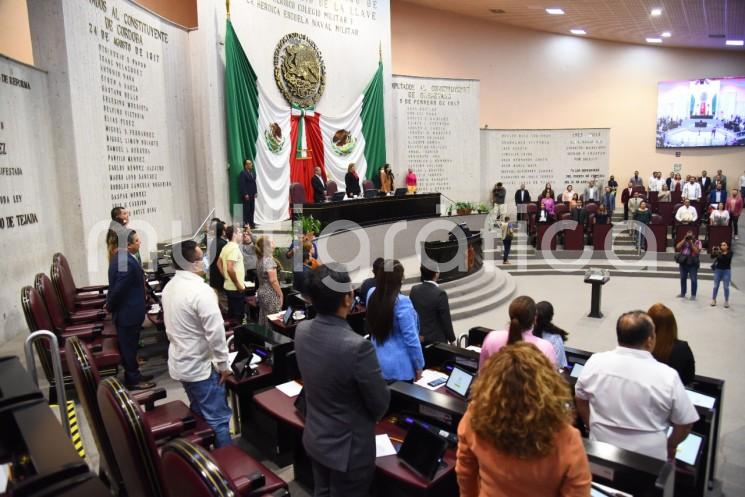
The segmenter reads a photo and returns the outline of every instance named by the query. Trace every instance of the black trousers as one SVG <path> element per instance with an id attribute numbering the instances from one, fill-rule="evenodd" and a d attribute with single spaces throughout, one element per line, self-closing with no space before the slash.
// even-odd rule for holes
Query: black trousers
<path id="1" fill-rule="evenodd" d="M 230 291 L 224 290 L 227 296 L 228 304 L 228 312 L 227 310 L 228 317 L 238 319 L 243 319 L 245 312 L 245 296 L 243 292 L 237 291 Z"/>
<path id="2" fill-rule="evenodd" d="M 511 237 L 507 238 L 503 238 L 503 262 L 507 262 L 509 254 L 511 249 L 512 239 Z"/>
<path id="3" fill-rule="evenodd" d="M 124 326 L 116 325 L 117 337 L 122 364 L 125 374 L 125 386 L 129 387 L 138 384 L 141 378 L 137 358 L 137 353 L 139 345 L 141 325 L 131 326 Z"/>
<path id="4" fill-rule="evenodd" d="M 624 220 L 628 220 L 629 216 L 629 212 L 628 203 L 625 203 L 623 204 L 624 208 Z"/>
<path id="5" fill-rule="evenodd" d="M 254 218 L 255 208 L 255 196 L 249 196 L 249 199 L 243 201 L 243 219 L 244 227 L 247 223 L 252 229 L 255 228 Z"/>
<path id="6" fill-rule="evenodd" d="M 375 472 L 374 460 L 370 467 L 343 472 L 332 470 L 319 463 L 312 461 L 314 482 L 314 497 L 368 497 L 370 488 Z"/>

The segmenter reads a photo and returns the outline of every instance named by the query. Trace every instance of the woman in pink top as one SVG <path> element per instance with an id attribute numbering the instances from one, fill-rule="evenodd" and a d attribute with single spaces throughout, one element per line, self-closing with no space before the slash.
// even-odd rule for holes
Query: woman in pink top
<path id="1" fill-rule="evenodd" d="M 738 234 L 738 221 L 743 209 L 743 199 L 740 193 L 737 189 L 732 189 L 731 195 L 725 204 L 733 226 L 735 240 L 739 239 Z"/>
<path id="2" fill-rule="evenodd" d="M 417 188 L 417 178 L 413 170 L 414 169 L 409 168 L 405 179 L 408 192 L 411 193 L 415 193 Z"/>
<path id="3" fill-rule="evenodd" d="M 498 352 L 502 347 L 522 341 L 534 344 L 540 351 L 544 353 L 555 367 L 557 363 L 556 354 L 552 344 L 544 339 L 535 336 L 532 332 L 536 317 L 536 304 L 530 296 L 519 296 L 512 301 L 508 311 L 510 319 L 509 329 L 502 331 L 493 331 L 488 334 L 482 345 L 479 363 L 480 368 L 485 364 L 489 357 Z"/>

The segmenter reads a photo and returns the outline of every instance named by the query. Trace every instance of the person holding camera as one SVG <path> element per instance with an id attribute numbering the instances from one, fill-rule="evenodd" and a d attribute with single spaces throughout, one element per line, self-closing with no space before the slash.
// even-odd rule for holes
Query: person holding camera
<path id="1" fill-rule="evenodd" d="M 679 264 L 681 293 L 676 297 L 681 298 L 685 298 L 687 291 L 687 280 L 689 276 L 691 280 L 691 300 L 695 300 L 697 291 L 697 275 L 700 264 L 699 255 L 701 248 L 701 243 L 699 239 L 694 238 L 693 231 L 689 230 L 684 239 L 677 243 L 676 248 L 678 252 L 675 257 L 676 262 Z"/>
<path id="2" fill-rule="evenodd" d="M 723 283 L 725 301 L 724 305 L 725 309 L 729 307 L 729 287 L 731 279 L 731 263 L 733 254 L 730 249 L 727 241 L 722 241 L 718 247 L 713 247 L 711 255 L 714 260 L 712 267 L 714 274 L 714 289 L 713 287 L 711 306 L 716 306 L 716 301 L 720 282 Z"/>

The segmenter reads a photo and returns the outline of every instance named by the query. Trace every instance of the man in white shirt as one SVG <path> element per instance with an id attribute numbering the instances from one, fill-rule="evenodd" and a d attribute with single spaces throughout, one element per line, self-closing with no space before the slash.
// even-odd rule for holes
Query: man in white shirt
<path id="1" fill-rule="evenodd" d="M 223 382 L 231 373 L 228 362 L 228 351 L 223 320 L 215 293 L 203 280 L 204 268 L 202 251 L 196 242 L 189 240 L 173 246 L 173 263 L 177 270 L 174 277 L 163 290 L 162 301 L 166 331 L 170 343 L 168 353 L 169 374 L 173 379 L 181 382 L 189 398 L 192 411 L 202 416 L 216 433 L 215 446 L 222 447 L 232 443 L 229 431 L 231 411 L 227 404 Z"/>
<path id="2" fill-rule="evenodd" d="M 698 218 L 698 214 L 696 209 L 690 205 L 690 200 L 686 199 L 684 201 L 684 205 L 679 208 L 675 215 L 675 219 L 680 223 L 687 224 L 695 222 Z"/>
<path id="3" fill-rule="evenodd" d="M 656 337 L 652 320 L 644 311 L 633 311 L 621 315 L 616 323 L 618 347 L 613 350 L 592 355 L 585 365 L 575 387 L 577 411 L 590 431 L 590 438 L 663 460 L 674 458 L 678 444 L 684 440 L 699 417 L 693 404 L 689 398 L 677 372 L 668 366 L 657 361 L 650 352 L 654 349 Z M 666 433 L 671 425 L 673 429 L 668 437 Z"/>
<path id="4" fill-rule="evenodd" d="M 648 186 L 649 191 L 659 192 L 663 183 L 660 172 L 654 171 L 649 179 Z"/>
<path id="5" fill-rule="evenodd" d="M 691 176 L 686 184 L 682 188 L 682 199 L 688 199 L 692 201 L 698 201 L 702 195 L 702 191 L 701 184 L 695 181 L 695 177 Z"/>
<path id="6" fill-rule="evenodd" d="M 598 189 L 595 185 L 595 180 L 590 180 L 587 186 L 584 191 L 583 195 L 583 199 L 585 203 L 592 202 L 598 203 L 600 199 L 600 193 Z"/>

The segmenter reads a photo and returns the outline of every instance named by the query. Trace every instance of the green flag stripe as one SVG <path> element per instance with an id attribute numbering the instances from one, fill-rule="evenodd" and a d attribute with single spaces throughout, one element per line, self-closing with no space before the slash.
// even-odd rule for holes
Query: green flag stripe
<path id="1" fill-rule="evenodd" d="M 245 159 L 255 160 L 256 152 L 256 143 L 258 135 L 258 113 L 259 109 L 257 80 L 256 75 L 247 57 L 233 28 L 231 21 L 227 19 L 225 43 L 226 63 L 225 82 L 226 121 L 228 150 L 230 202 L 231 206 L 242 203 L 239 193 L 238 182 L 238 176 L 243 169 L 243 163 Z M 262 172 L 257 170 L 257 175 Z"/>
<path id="2" fill-rule="evenodd" d="M 364 91 L 361 115 L 362 127 L 362 133 L 365 139 L 365 148 L 364 153 L 367 164 L 366 177 L 378 184 L 379 180 L 379 171 L 386 162 L 384 109 L 383 98 L 384 87 L 383 82 L 383 65 L 381 60 L 374 76 Z"/>

